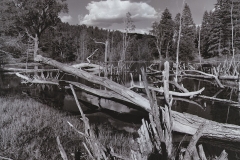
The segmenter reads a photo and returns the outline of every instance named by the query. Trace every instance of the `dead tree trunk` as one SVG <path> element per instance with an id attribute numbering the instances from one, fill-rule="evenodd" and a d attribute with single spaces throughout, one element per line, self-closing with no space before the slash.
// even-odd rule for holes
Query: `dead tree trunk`
<path id="1" fill-rule="evenodd" d="M 147 111 L 150 111 L 150 104 L 148 100 L 140 95 L 123 86 L 108 79 L 103 77 L 99 77 L 88 73 L 82 70 L 77 69 L 71 66 L 66 65 L 49 58 L 42 57 L 41 55 L 38 55 L 35 60 L 36 60 L 45 64 L 47 64 L 58 68 L 63 71 L 77 76 L 93 83 L 101 85 L 119 94 L 128 99 L 134 104 L 140 107 L 139 109 Z"/>

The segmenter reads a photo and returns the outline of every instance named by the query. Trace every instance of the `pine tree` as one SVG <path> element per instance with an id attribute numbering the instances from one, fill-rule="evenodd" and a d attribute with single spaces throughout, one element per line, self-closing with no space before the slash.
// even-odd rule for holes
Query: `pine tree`
<path id="1" fill-rule="evenodd" d="M 169 53 L 173 52 L 172 51 L 173 44 L 173 40 L 171 39 L 173 39 L 174 27 L 174 23 L 172 19 L 172 16 L 168 9 L 166 8 L 162 14 L 160 22 L 160 24 L 163 34 L 162 45 L 161 49 L 161 53 L 167 58 L 169 57 Z"/>
<path id="2" fill-rule="evenodd" d="M 215 11 L 211 14 L 209 15 L 210 29 L 210 34 L 208 44 L 209 44 L 207 52 L 208 52 L 207 56 L 211 57 L 219 55 L 221 55 L 222 51 L 222 45 L 221 41 L 222 37 L 222 33 L 221 24 L 222 22 L 219 15 L 220 10 L 218 5 L 215 6 Z"/>
<path id="3" fill-rule="evenodd" d="M 194 52 L 196 52 L 195 43 L 194 44 L 195 38 L 196 28 L 194 23 L 192 17 L 191 11 L 186 2 L 185 4 L 182 15 L 182 29 L 180 45 L 180 49 L 179 56 L 180 60 L 186 61 L 191 60 L 194 58 Z M 179 16 L 175 18 L 176 24 L 180 20 Z M 177 24 L 175 25 L 177 26 Z"/>
<path id="4" fill-rule="evenodd" d="M 210 18 L 211 12 L 209 13 L 206 11 L 205 10 L 203 17 L 202 23 L 201 26 L 200 37 L 201 41 L 200 39 L 201 42 L 200 47 L 201 55 L 204 57 L 209 57 L 208 51 L 209 47 L 209 42 L 208 44 L 209 40 L 210 32 L 211 28 L 210 23 Z"/>
<path id="5" fill-rule="evenodd" d="M 218 55 L 227 54 L 232 55 L 233 50 L 232 45 L 233 45 L 235 49 L 239 50 L 240 38 L 239 39 L 240 34 L 239 27 L 240 12 L 239 10 L 240 6 L 240 2 L 237 0 L 218 0 L 215 6 L 215 10 L 214 11 L 210 17 L 211 30 L 210 31 L 209 45 L 208 54 L 214 56 Z M 233 8 L 232 13 L 231 10 L 232 6 Z M 233 41 L 232 38 L 232 34 L 233 36 Z"/>

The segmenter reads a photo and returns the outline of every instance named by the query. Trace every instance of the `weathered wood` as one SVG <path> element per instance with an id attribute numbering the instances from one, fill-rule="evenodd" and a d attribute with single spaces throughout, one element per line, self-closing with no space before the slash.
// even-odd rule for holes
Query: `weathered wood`
<path id="1" fill-rule="evenodd" d="M 195 156 L 193 154 L 196 149 L 196 145 L 200 137 L 201 137 L 204 130 L 207 126 L 208 124 L 204 122 L 204 123 L 201 124 L 196 132 L 193 136 L 186 150 L 185 154 L 184 159 L 191 159 L 191 156 Z"/>
<path id="2" fill-rule="evenodd" d="M 172 91 L 169 91 L 169 94 L 173 96 L 186 97 L 191 97 L 195 95 L 201 94 L 204 90 L 206 88 L 203 88 L 197 91 L 190 92 L 184 93 Z M 149 86 L 148 88 L 151 90 L 161 93 L 164 93 L 164 89 L 162 87 L 158 88 Z M 139 88 L 143 89 L 145 87 L 137 85 L 134 84 L 131 88 Z"/>
<path id="3" fill-rule="evenodd" d="M 17 76 L 25 80 L 26 81 L 21 83 L 30 83 L 43 84 L 47 84 L 58 85 L 59 84 L 57 80 L 52 81 L 48 80 L 43 80 L 35 78 L 32 79 L 19 73 L 16 73 Z"/>
<path id="4" fill-rule="evenodd" d="M 228 160 L 228 155 L 224 149 L 221 154 L 216 160 Z"/>
<path id="5" fill-rule="evenodd" d="M 128 99 L 110 90 L 104 90 L 96 89 L 92 88 L 80 83 L 71 81 L 63 81 L 65 82 L 73 85 L 79 88 L 87 93 L 94 95 L 98 97 L 107 98 L 105 99 L 110 99 L 119 100 L 119 101 L 131 103 L 132 102 Z"/>
<path id="6" fill-rule="evenodd" d="M 106 160 L 107 158 L 104 151 L 106 150 L 106 147 L 105 149 L 96 138 L 92 131 L 90 127 L 89 121 L 88 119 L 83 112 L 83 111 L 78 100 L 74 89 L 72 85 L 70 83 L 70 87 L 74 96 L 75 100 L 82 117 L 83 123 L 84 121 L 85 131 L 85 139 L 88 144 L 89 144 L 91 152 L 88 148 L 84 143 L 84 146 L 88 152 L 90 156 L 91 156 L 95 157 L 92 159 L 98 159 L 96 160 L 104 159 Z"/>
<path id="7" fill-rule="evenodd" d="M 104 67 L 103 67 L 99 65 L 87 63 L 82 63 L 78 64 L 72 65 L 75 69 L 76 68 L 83 70 L 92 74 L 98 75 L 99 74 L 104 70 Z"/>
<path id="8" fill-rule="evenodd" d="M 218 76 L 211 74 L 206 73 L 201 71 L 195 70 L 184 70 L 184 72 L 188 72 L 186 71 L 191 72 L 193 72 L 201 74 L 202 75 L 198 75 L 184 74 L 184 76 L 198 77 L 199 79 L 199 77 L 206 78 L 208 77 L 211 78 L 215 79 L 218 84 L 220 88 L 224 88 L 224 87 L 219 80 Z"/>
<path id="9" fill-rule="evenodd" d="M 203 146 L 201 145 L 198 146 L 198 151 L 200 159 L 203 160 L 207 160 L 205 153 L 203 149 Z"/>
<path id="10" fill-rule="evenodd" d="M 218 102 L 227 103 L 231 106 L 233 107 L 240 108 L 240 104 L 238 102 L 230 100 L 217 98 L 213 97 L 211 97 L 203 95 L 198 95 L 198 97 L 208 100 L 214 101 Z"/>
<path id="11" fill-rule="evenodd" d="M 61 145 L 59 137 L 57 135 L 57 141 L 58 147 L 60 151 L 62 159 L 64 160 L 68 160 L 67 155 L 62 145 Z"/>
<path id="12" fill-rule="evenodd" d="M 173 97 L 172 96 L 173 100 L 186 102 L 197 106 L 202 109 L 204 110 L 207 108 L 205 108 L 200 104 L 192 100 L 187 98 L 177 97 Z M 163 96 L 159 96 L 156 98 L 160 99 L 164 99 L 164 97 Z"/>
<path id="13" fill-rule="evenodd" d="M 172 127 L 173 123 L 171 111 L 172 104 L 172 100 L 173 100 L 170 94 L 169 93 L 169 63 L 167 60 L 164 64 L 163 80 L 164 84 L 164 97 L 166 105 L 165 106 L 165 111 L 163 115 L 164 119 L 163 122 L 165 125 L 164 136 L 166 148 L 167 154 L 169 159 L 171 159 L 173 155 L 172 156 L 173 151 L 172 134 Z"/>
<path id="14" fill-rule="evenodd" d="M 27 73 L 38 72 L 42 72 L 46 71 L 50 72 L 51 70 L 51 72 L 56 71 L 58 71 L 58 69 L 36 69 L 38 70 L 32 69 L 28 69 L 14 68 L 5 68 L 7 67 L 3 68 L 2 67 L 3 71 L 14 72 L 22 72 Z"/>
<path id="15" fill-rule="evenodd" d="M 89 108 L 93 108 L 93 107 L 97 109 L 105 109 L 119 113 L 126 113 L 131 114 L 140 113 L 147 112 L 145 111 L 139 110 L 138 106 L 133 105 L 135 104 L 129 103 L 125 104 L 125 103 L 118 102 L 115 100 L 108 99 L 99 97 L 89 93 L 87 93 L 84 91 L 75 91 L 78 99 L 84 102 L 86 102 L 92 106 Z M 128 106 L 130 105 L 131 107 Z"/>
<path id="16" fill-rule="evenodd" d="M 46 64 L 56 67 L 60 69 L 65 72 L 76 75 L 77 76 L 93 83 L 95 83 L 103 86 L 123 96 L 128 99 L 133 103 L 137 105 L 141 108 L 147 111 L 150 111 L 150 105 L 149 101 L 140 95 L 119 84 L 108 79 L 103 77 L 99 77 L 88 73 L 82 70 L 77 69 L 73 67 L 66 65 L 56 61 L 49 58 L 42 57 L 41 55 L 38 55 L 36 58 L 37 61 Z"/>
<path id="17" fill-rule="evenodd" d="M 174 111 L 172 111 L 173 121 L 173 130 L 177 132 L 188 134 L 192 135 L 196 133 L 196 131 L 203 122 L 208 121 L 209 125 L 209 127 L 208 129 L 203 131 L 203 137 L 213 139 L 217 139 L 226 141 L 239 142 L 240 142 L 240 126 L 229 124 L 225 124 L 212 121 L 193 115 L 185 113 L 181 113 Z"/>
<path id="18" fill-rule="evenodd" d="M 138 94 L 120 85 L 105 78 L 95 76 L 90 74 L 86 72 L 63 64 L 58 62 L 51 59 L 45 58 L 41 56 L 37 56 L 38 60 L 46 64 L 48 64 L 57 67 L 62 70 L 69 73 L 76 75 L 91 82 L 102 85 L 123 96 L 129 100 L 134 104 L 141 107 L 141 109 L 145 110 L 146 111 L 150 111 L 150 105 L 149 101 Z M 203 137 L 218 139 L 220 139 L 228 141 L 233 141 L 240 142 L 240 126 L 233 125 L 227 124 L 223 124 L 215 122 L 210 121 L 211 128 L 203 133 Z M 199 126 L 205 119 L 196 116 L 185 114 L 180 113 L 172 111 L 173 121 L 173 131 L 190 134 L 193 135 L 196 131 Z M 181 94 L 185 94 L 187 93 L 183 93 Z M 168 93 L 171 94 L 171 92 Z"/>

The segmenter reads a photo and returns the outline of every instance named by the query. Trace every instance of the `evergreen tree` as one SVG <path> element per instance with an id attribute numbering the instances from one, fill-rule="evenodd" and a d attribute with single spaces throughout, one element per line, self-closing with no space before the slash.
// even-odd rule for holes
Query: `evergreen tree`
<path id="1" fill-rule="evenodd" d="M 166 8 L 162 14 L 160 22 L 161 29 L 163 34 L 162 36 L 163 36 L 162 42 L 161 53 L 167 58 L 169 57 L 169 53 L 172 53 L 173 41 L 174 25 L 174 23 L 172 19 L 172 16 L 168 9 Z"/>
<path id="2" fill-rule="evenodd" d="M 209 15 L 210 29 L 210 34 L 208 44 L 209 44 L 208 49 L 208 57 L 210 57 L 217 56 L 222 54 L 222 42 L 221 44 L 222 34 L 221 25 L 220 25 L 222 22 L 219 15 L 220 10 L 217 5 L 216 7 L 215 5 L 215 9 L 213 13 Z"/>
<path id="3" fill-rule="evenodd" d="M 192 60 L 194 57 L 194 52 L 196 52 L 195 43 L 195 38 L 196 28 L 192 18 L 192 15 L 189 7 L 186 2 L 185 4 L 182 15 L 182 28 L 179 52 L 179 56 L 180 60 L 185 61 Z M 175 18 L 175 42 L 177 41 L 178 37 L 179 26 L 180 18 L 181 17 L 180 14 L 177 14 Z M 175 47 L 176 49 L 176 44 Z"/>
<path id="4" fill-rule="evenodd" d="M 233 48 L 232 47 L 232 42 L 235 49 L 239 50 L 240 39 L 239 36 L 240 36 L 239 27 L 240 12 L 239 10 L 240 6 L 240 2 L 236 0 L 218 0 L 215 6 L 215 11 L 211 14 L 210 19 L 211 28 L 210 32 L 209 45 L 208 54 L 212 56 L 220 55 L 224 54 L 228 54 L 232 55 Z M 233 36 L 233 42 L 232 39 L 232 34 Z M 233 11 L 232 9 L 233 6 Z"/>
<path id="5" fill-rule="evenodd" d="M 211 12 L 209 13 L 206 11 L 205 11 L 203 16 L 202 25 L 201 23 L 200 40 L 201 42 L 200 47 L 201 55 L 204 57 L 209 57 L 208 51 L 209 47 L 209 43 L 207 42 L 209 42 L 210 30 L 211 30 L 210 21 Z"/>

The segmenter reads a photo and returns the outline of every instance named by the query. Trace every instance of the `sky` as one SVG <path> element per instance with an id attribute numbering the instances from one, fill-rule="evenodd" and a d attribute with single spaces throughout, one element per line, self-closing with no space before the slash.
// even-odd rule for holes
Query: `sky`
<path id="1" fill-rule="evenodd" d="M 126 17 L 126 13 L 129 12 L 131 13 L 133 22 L 136 27 L 135 32 L 142 33 L 148 33 L 151 28 L 153 22 L 158 21 L 163 11 L 168 8 L 174 20 L 176 14 L 181 12 L 183 0 L 91 0 L 67 0 L 68 7 L 69 9 L 69 13 L 60 15 L 61 20 L 70 24 L 74 25 L 79 24 L 79 25 L 84 24 L 88 26 L 97 26 L 100 28 L 110 29 L 117 30 L 124 30 L 124 18 Z M 213 9 L 215 4 L 217 0 L 184 0 L 190 7 L 193 19 L 196 25 L 201 24 L 203 14 L 205 10 L 209 11 Z"/>

